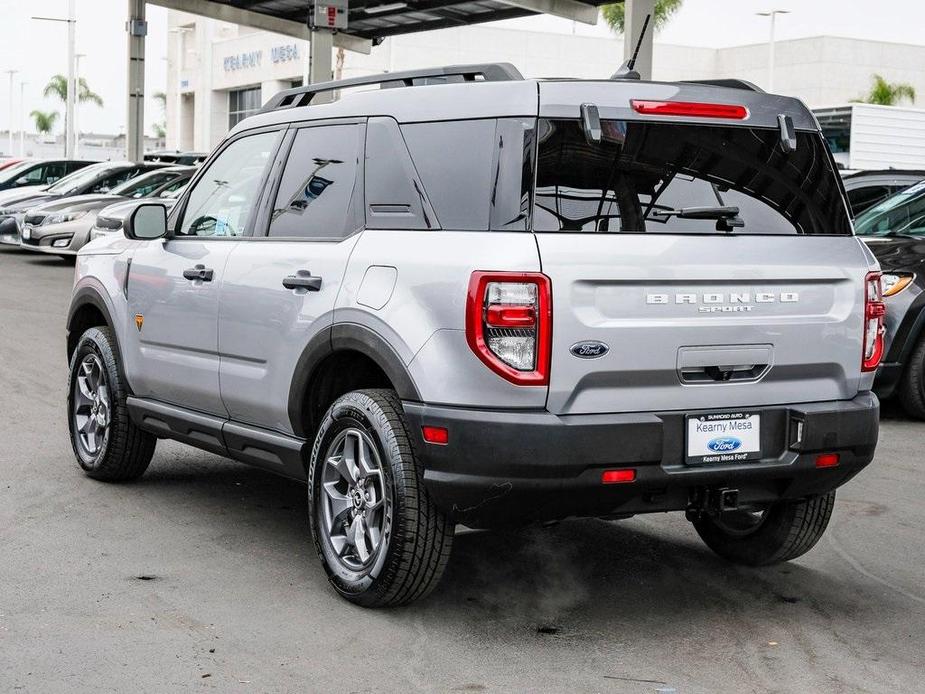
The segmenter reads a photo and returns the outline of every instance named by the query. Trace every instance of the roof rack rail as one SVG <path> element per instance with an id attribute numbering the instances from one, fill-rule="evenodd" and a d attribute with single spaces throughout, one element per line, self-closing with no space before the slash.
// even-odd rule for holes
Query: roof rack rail
<path id="1" fill-rule="evenodd" d="M 317 93 L 359 86 L 380 85 L 380 89 L 400 87 L 420 86 L 421 81 L 452 77 L 458 77 L 467 82 L 474 82 L 480 77 L 485 81 L 518 81 L 524 79 L 521 73 L 510 63 L 489 63 L 485 64 L 456 65 L 396 72 L 324 82 L 281 91 L 274 96 L 263 106 L 262 112 L 309 105 Z"/>
<path id="2" fill-rule="evenodd" d="M 765 92 L 760 87 L 748 81 L 734 78 L 720 78 L 718 79 L 690 80 L 682 80 L 682 83 L 697 84 L 747 90 L 757 92 Z"/>

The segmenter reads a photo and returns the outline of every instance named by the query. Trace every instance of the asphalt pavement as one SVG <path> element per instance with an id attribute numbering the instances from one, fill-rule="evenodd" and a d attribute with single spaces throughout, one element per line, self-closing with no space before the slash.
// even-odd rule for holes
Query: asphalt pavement
<path id="1" fill-rule="evenodd" d="M 925 423 L 910 422 L 888 407 L 875 463 L 840 491 L 829 532 L 812 552 L 789 564 L 760 570 L 730 566 L 709 552 L 680 514 L 639 517 L 619 522 L 584 520 L 516 532 L 459 534 L 445 580 L 429 599 L 401 609 L 370 611 L 349 605 L 331 591 L 310 543 L 303 486 L 173 442 L 160 442 L 150 469 L 139 482 L 115 485 L 94 482 L 80 473 L 69 447 L 65 415 L 64 323 L 74 267 L 65 261 L 0 247 L 0 692 L 165 692 L 179 690 L 234 692 L 649 692 L 673 688 L 679 694 L 735 692 L 924 692 L 925 677 Z"/>

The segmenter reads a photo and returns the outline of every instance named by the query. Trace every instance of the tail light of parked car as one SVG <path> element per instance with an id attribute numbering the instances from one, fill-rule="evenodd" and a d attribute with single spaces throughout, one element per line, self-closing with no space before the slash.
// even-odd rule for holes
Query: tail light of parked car
<path id="1" fill-rule="evenodd" d="M 540 273 L 492 272 L 477 271 L 472 274 L 469 286 L 466 315 L 466 331 L 468 343 L 475 354 L 493 371 L 516 385 L 548 385 L 552 328 L 551 287 L 549 278 Z"/>
<path id="2" fill-rule="evenodd" d="M 884 346 L 884 318 L 886 310 L 883 300 L 881 273 L 877 272 L 867 273 L 865 285 L 865 319 L 864 326 L 862 371 L 869 372 L 877 369 L 883 356 Z"/>

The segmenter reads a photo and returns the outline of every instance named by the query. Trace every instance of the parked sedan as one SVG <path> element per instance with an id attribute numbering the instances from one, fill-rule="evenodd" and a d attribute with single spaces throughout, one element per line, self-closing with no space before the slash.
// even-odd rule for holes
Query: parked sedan
<path id="1" fill-rule="evenodd" d="M 875 389 L 882 398 L 896 394 L 910 416 L 925 420 L 925 310 L 925 180 L 890 197 L 857 218 L 855 225 L 857 235 L 864 240 L 880 262 L 883 272 L 883 293 L 887 310 L 884 358 L 877 374 Z"/>
<path id="2" fill-rule="evenodd" d="M 112 204 L 99 212 L 94 225 L 90 232 L 90 241 L 115 233 L 121 234 L 125 220 L 130 216 L 137 206 L 143 203 L 145 199 L 136 199 Z M 183 190 L 179 190 L 167 196 L 161 196 L 158 202 L 164 205 L 169 212 L 176 203 Z"/>
<path id="3" fill-rule="evenodd" d="M 885 170 L 865 170 L 842 173 L 844 184 L 853 216 L 857 217 L 867 210 L 893 195 L 925 179 L 925 171 L 889 169 Z"/>
<path id="4" fill-rule="evenodd" d="M 0 190 L 6 190 L 41 185 L 49 185 L 58 181 L 67 175 L 94 163 L 90 161 L 66 160 L 22 160 L 0 168 Z"/>
<path id="5" fill-rule="evenodd" d="M 97 195 L 88 194 L 51 201 L 30 209 L 25 214 L 21 232 L 21 246 L 25 249 L 65 256 L 72 256 L 90 240 L 90 233 L 99 212 L 119 200 L 149 198 L 168 198 L 185 186 L 195 171 L 195 167 L 168 167 L 145 173 L 114 188 L 109 194 Z"/>
<path id="6" fill-rule="evenodd" d="M 166 167 L 163 163 L 101 162 L 87 166 L 67 176 L 51 186 L 33 186 L 16 190 L 0 191 L 0 242 L 18 246 L 20 242 L 20 232 L 25 212 L 29 209 L 45 202 L 75 195 L 108 193 L 116 186 L 145 172 Z"/>

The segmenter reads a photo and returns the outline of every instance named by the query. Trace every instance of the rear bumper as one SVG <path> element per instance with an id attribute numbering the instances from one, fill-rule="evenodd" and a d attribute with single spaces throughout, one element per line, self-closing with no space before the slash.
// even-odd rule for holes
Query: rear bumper
<path id="1" fill-rule="evenodd" d="M 680 510 L 688 508 L 692 497 L 708 489 L 728 487 L 738 489 L 740 503 L 793 499 L 825 493 L 845 483 L 873 460 L 879 429 L 879 401 L 875 395 L 866 392 L 852 400 L 748 409 L 762 414 L 762 460 L 748 463 L 687 466 L 684 462 L 684 419 L 686 412 L 557 416 L 544 411 L 487 411 L 404 403 L 414 442 L 425 468 L 425 485 L 438 506 L 461 522 L 476 528 L 579 516 L 604 516 Z M 635 468 L 637 478 L 631 483 L 602 485 L 601 471 L 615 468 Z M 450 431 L 448 445 L 425 444 L 420 430 L 423 425 L 445 427 Z M 836 467 L 816 469 L 815 460 L 817 453 L 838 453 L 841 459 Z M 797 421 L 803 421 L 803 442 L 793 445 Z"/>

